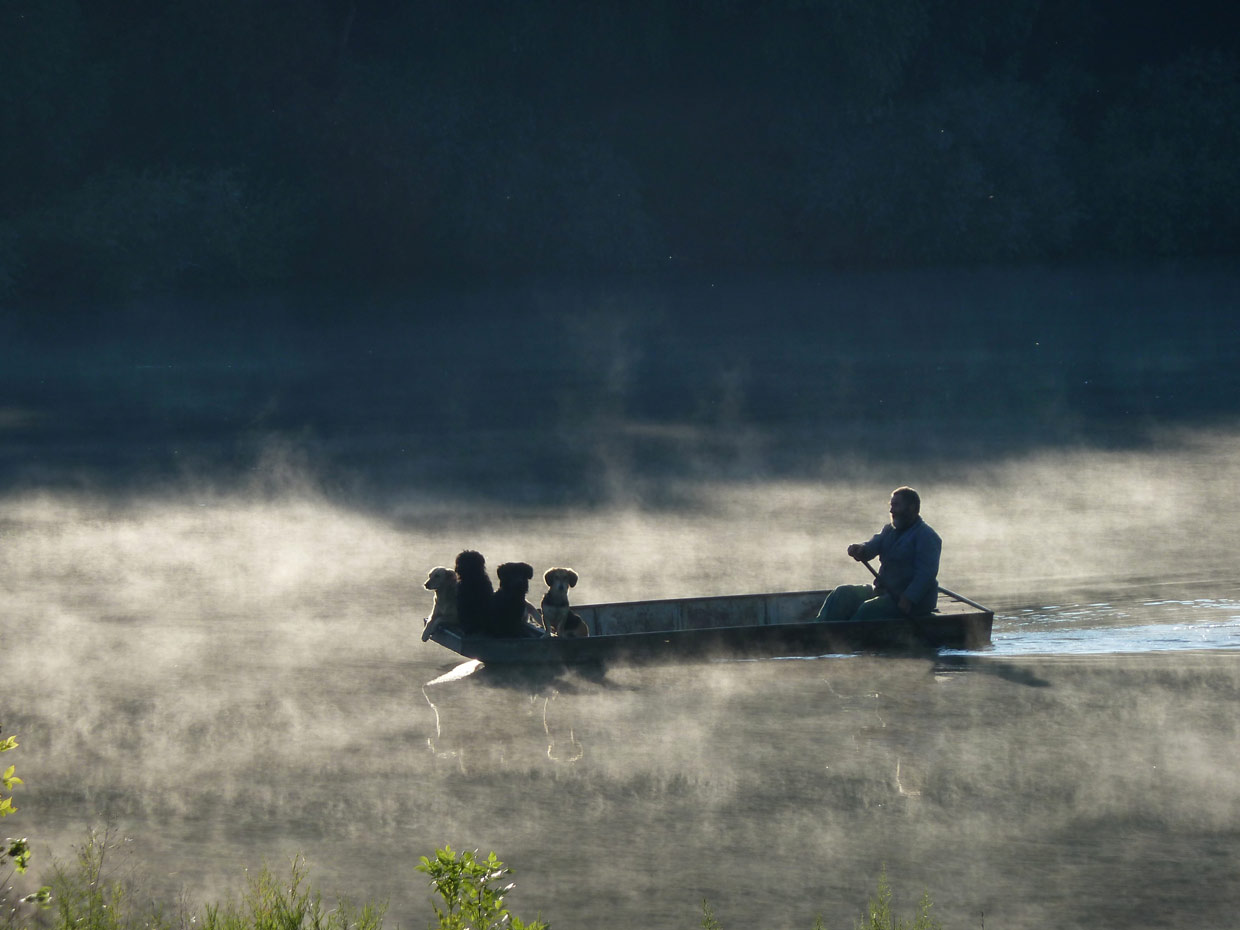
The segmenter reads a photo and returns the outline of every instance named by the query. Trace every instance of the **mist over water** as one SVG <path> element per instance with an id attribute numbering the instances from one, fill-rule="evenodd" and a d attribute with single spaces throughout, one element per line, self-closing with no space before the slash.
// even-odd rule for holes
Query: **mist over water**
<path id="1" fill-rule="evenodd" d="M 820 587 L 857 573 L 841 550 L 881 522 L 886 485 L 724 485 L 696 489 L 702 505 L 674 513 L 615 507 L 568 518 L 556 511 L 459 511 L 474 533 L 422 519 L 413 501 L 386 518 L 344 509 L 308 491 L 106 503 L 75 495 L 20 496 L 3 503 L 6 649 L 0 673 L 26 696 L 5 726 L 23 736 L 24 826 L 46 855 L 66 856 L 86 825 L 112 819 L 156 878 L 203 896 L 222 894 L 242 868 L 304 852 L 320 881 L 343 892 L 392 896 L 395 918 L 415 922 L 425 905 L 411 866 L 439 843 L 496 849 L 519 870 L 518 903 L 566 926 L 587 926 L 602 913 L 653 926 L 692 926 L 703 895 L 731 922 L 807 926 L 818 909 L 847 926 L 882 862 L 910 896 L 928 886 L 958 926 L 982 910 L 1005 926 L 1032 926 L 1155 894 L 1146 873 L 1155 864 L 1171 872 L 1156 894 L 1166 918 L 1144 912 L 1149 926 L 1175 926 L 1187 909 L 1236 900 L 1234 878 L 1221 875 L 1203 889 L 1195 862 L 1213 846 L 1224 856 L 1237 838 L 1235 755 L 1240 593 L 1226 570 L 1236 530 L 1218 526 L 1213 557 L 1176 525 L 1217 526 L 1213 506 L 1238 469 L 1240 437 L 1213 434 L 1139 457 L 1076 453 L 980 470 L 926 488 L 927 516 L 947 538 L 942 582 L 999 610 L 991 653 L 929 661 L 851 658 L 612 670 L 600 678 L 470 675 L 433 684 L 460 660 L 417 634 L 430 605 L 424 572 L 473 542 L 494 562 L 521 557 L 540 567 L 571 561 L 582 574 L 575 601 Z M 1188 491 L 1171 475 L 1208 475 Z M 1070 489 L 1050 476 L 1071 472 Z"/>
<path id="2" fill-rule="evenodd" d="M 31 836 L 40 862 L 69 857 L 87 825 L 114 822 L 152 893 L 202 900 L 226 895 L 244 869 L 302 853 L 328 893 L 391 898 L 391 921 L 418 926 L 429 912 L 416 858 L 443 844 L 496 851 L 518 870 L 514 909 L 560 926 L 696 927 L 705 896 L 725 926 L 851 925 L 885 862 L 903 909 L 929 888 L 947 926 L 1055 927 L 1229 925 L 1240 901 L 1236 699 L 1240 696 L 1240 533 L 1228 510 L 1240 477 L 1240 431 L 1201 373 L 1159 381 L 1196 398 L 1193 417 L 1154 417 L 1151 366 L 1119 351 L 1097 372 L 1110 395 L 1129 371 L 1127 439 L 1106 406 L 1094 409 L 1030 362 L 1018 374 L 1038 387 L 1004 423 L 943 439 L 942 428 L 981 423 L 1011 384 L 937 416 L 908 451 L 851 419 L 831 388 L 788 402 L 814 426 L 764 417 L 778 399 L 749 330 L 713 336 L 699 360 L 699 403 L 661 389 L 695 382 L 652 364 L 651 331 L 688 350 L 684 329 L 616 316 L 611 329 L 577 325 L 570 341 L 588 359 L 558 382 L 543 371 L 528 374 L 554 428 L 505 423 L 519 399 L 426 393 L 407 416 L 420 424 L 446 401 L 459 431 L 436 424 L 392 432 L 398 405 L 336 408 L 274 384 L 305 384 L 308 349 L 292 373 L 257 375 L 270 402 L 230 433 L 194 392 L 126 402 L 135 425 L 82 443 L 79 465 L 34 482 L 10 446 L 0 507 L 0 680 L 12 698 L 0 721 L 21 739 L 18 832 Z M 472 546 L 493 566 L 512 559 L 579 570 L 573 602 L 820 588 L 865 577 L 843 550 L 882 525 L 889 490 L 905 482 L 921 489 L 924 515 L 945 539 L 941 583 L 997 610 L 993 649 L 924 659 L 845 657 L 610 669 L 601 675 L 496 673 L 419 640 L 427 571 Z M 0 427 L 49 461 L 69 449 L 47 412 L 73 413 L 80 385 L 65 377 L 70 404 L 38 406 L 30 394 Z M 837 365 L 807 367 L 829 341 L 822 339 L 776 365 L 789 393 L 850 380 Z M 185 411 L 192 436 L 147 435 L 157 403 Z M 146 460 L 145 481 L 108 480 L 100 463 Z M 1167 348 L 1165 359 L 1202 356 L 1204 323 Z M 498 434 L 512 454 L 511 472 L 478 462 Z M 197 460 L 179 471 L 160 458 L 174 445 Z M 317 402 L 317 419 L 299 436 L 289 425 Z M 345 408 L 358 410 L 365 427 L 342 433 Z M 348 481 L 361 460 L 384 474 Z M 217 398 L 221 382 L 203 376 L 201 397 Z M 1055 364 L 1088 354 L 1079 340 Z M 965 375 L 987 385 L 997 368 Z"/>

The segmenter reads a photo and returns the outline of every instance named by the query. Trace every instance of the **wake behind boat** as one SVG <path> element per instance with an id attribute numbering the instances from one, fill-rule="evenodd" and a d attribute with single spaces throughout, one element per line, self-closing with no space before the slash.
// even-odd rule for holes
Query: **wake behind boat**
<path id="1" fill-rule="evenodd" d="M 929 615 L 911 618 L 822 622 L 813 620 L 828 591 L 809 591 L 667 599 L 572 606 L 589 627 L 589 637 L 496 638 L 461 634 L 456 628 L 444 626 L 433 631 L 429 639 L 465 657 L 489 664 L 575 664 L 609 662 L 676 661 L 725 657 L 805 657 L 862 651 L 920 651 L 944 648 L 975 650 L 990 645 L 994 611 L 942 588 L 939 608 Z"/>

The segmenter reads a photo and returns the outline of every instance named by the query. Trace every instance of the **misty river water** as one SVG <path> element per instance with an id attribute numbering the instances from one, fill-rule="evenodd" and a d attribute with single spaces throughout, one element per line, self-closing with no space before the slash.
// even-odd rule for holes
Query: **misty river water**
<path id="1" fill-rule="evenodd" d="M 883 378 L 884 340 L 911 330 L 901 304 L 950 306 L 951 290 L 849 284 L 839 302 L 870 300 L 895 321 L 872 329 L 822 324 L 798 342 L 778 312 L 698 314 L 692 327 L 652 317 L 534 311 L 542 334 L 513 336 L 530 367 L 504 368 L 472 393 L 434 361 L 443 336 L 412 325 L 387 340 L 330 321 L 332 348 L 275 339 L 228 354 L 226 338 L 192 348 L 157 333 L 128 355 L 118 337 L 69 372 L 68 349 L 46 342 L 8 367 L 4 496 L 0 496 L 0 672 L 4 732 L 20 736 L 18 814 L 4 828 L 31 837 L 38 863 L 70 859 L 89 826 L 114 825 L 116 873 L 139 877 L 153 896 L 197 902 L 226 896 L 246 870 L 301 854 L 328 895 L 390 899 L 389 926 L 428 923 L 427 886 L 413 866 L 438 846 L 495 851 L 517 871 L 513 909 L 561 927 L 695 927 L 705 898 L 725 927 L 850 927 L 885 866 L 904 912 L 928 889 L 946 927 L 1233 927 L 1240 898 L 1240 579 L 1240 529 L 1231 512 L 1240 474 L 1234 279 L 1147 280 L 1064 281 L 1042 292 L 1002 278 L 974 281 L 948 332 L 920 336 L 912 380 Z M 843 549 L 881 526 L 890 489 L 905 482 L 922 490 L 924 515 L 945 540 L 940 582 L 996 610 L 993 647 L 926 658 L 835 656 L 531 674 L 477 668 L 419 637 L 427 571 L 470 546 L 488 558 L 577 568 L 573 602 L 816 588 L 865 579 Z M 987 324 L 977 291 L 1028 294 Z M 1134 316 L 1111 305 L 1142 294 L 1153 308 Z M 1028 311 L 1053 297 L 1067 312 Z M 901 411 L 874 421 L 881 400 Z M 763 292 L 734 289 L 739 305 Z"/>

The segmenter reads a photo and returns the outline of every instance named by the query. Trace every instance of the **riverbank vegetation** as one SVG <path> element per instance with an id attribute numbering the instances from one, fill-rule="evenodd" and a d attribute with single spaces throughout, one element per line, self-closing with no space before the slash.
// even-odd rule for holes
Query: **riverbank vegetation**
<path id="1" fill-rule="evenodd" d="M 13 909 L 0 916 L 0 930 L 382 930 L 387 910 L 385 902 L 357 904 L 343 897 L 330 906 L 310 878 L 305 860 L 295 859 L 286 871 L 276 872 L 266 866 L 247 876 L 239 897 L 193 909 L 183 900 L 171 906 L 145 897 L 133 870 L 120 871 L 109 860 L 119 843 L 112 831 L 91 832 L 72 861 L 53 866 L 49 894 L 42 897 L 42 908 Z M 433 918 L 427 925 L 432 930 L 551 930 L 551 925 L 539 919 L 525 921 L 510 910 L 506 897 L 515 887 L 511 870 L 492 852 L 486 855 L 444 847 L 420 862 L 415 871 L 429 878 L 428 899 Z M 877 887 L 856 925 L 856 930 L 942 930 L 931 914 L 932 901 L 926 893 L 912 916 L 903 919 L 893 911 L 891 887 L 885 869 L 879 876 Z M 724 930 L 726 924 L 717 917 L 708 901 L 702 901 L 702 930 Z M 813 930 L 827 930 L 820 916 L 812 923 Z M 412 918 L 401 925 L 420 925 L 420 918 Z"/>
<path id="2" fill-rule="evenodd" d="M 330 286 L 355 289 L 523 273 L 610 273 L 662 269 L 900 266 L 944 263 L 1233 255 L 1240 232 L 1240 21 L 1235 10 L 1151 2 L 1121 7 L 1111 0 L 993 4 L 970 0 L 601 3 L 567 7 L 552 1 L 411 4 L 378 0 L 168 2 L 52 0 L 4 5 L 0 19 L 0 295 L 62 298 Z"/>

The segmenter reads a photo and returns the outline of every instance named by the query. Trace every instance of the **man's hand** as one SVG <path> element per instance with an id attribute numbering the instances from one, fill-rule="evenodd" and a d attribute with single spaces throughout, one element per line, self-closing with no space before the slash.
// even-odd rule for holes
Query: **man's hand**
<path id="1" fill-rule="evenodd" d="M 847 555 L 848 555 L 858 561 L 865 561 L 865 550 L 863 545 L 859 544 L 850 544 L 847 549 Z"/>
<path id="2" fill-rule="evenodd" d="M 902 595 L 899 600 L 897 605 L 900 612 L 906 616 L 911 615 L 914 607 L 912 603 L 907 597 Z"/>

